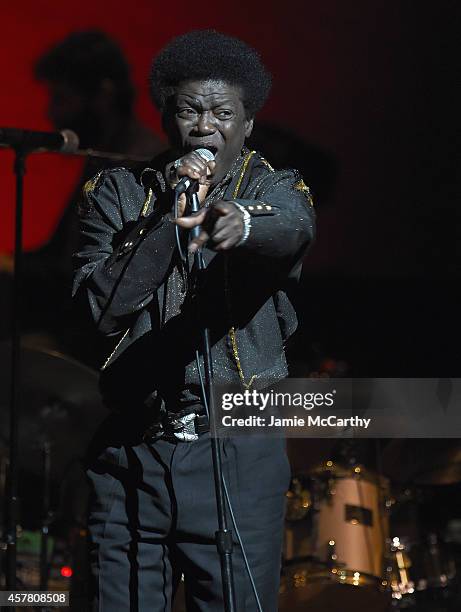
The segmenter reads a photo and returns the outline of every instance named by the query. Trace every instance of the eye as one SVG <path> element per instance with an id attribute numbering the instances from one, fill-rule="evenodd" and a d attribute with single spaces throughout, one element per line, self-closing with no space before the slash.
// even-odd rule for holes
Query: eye
<path id="1" fill-rule="evenodd" d="M 182 107 L 177 110 L 177 116 L 184 119 L 192 119 L 196 117 L 197 115 L 197 111 L 190 107 Z"/>
<path id="2" fill-rule="evenodd" d="M 223 109 L 215 111 L 215 115 L 218 119 L 225 120 L 232 118 L 234 114 L 233 111 L 226 109 Z"/>

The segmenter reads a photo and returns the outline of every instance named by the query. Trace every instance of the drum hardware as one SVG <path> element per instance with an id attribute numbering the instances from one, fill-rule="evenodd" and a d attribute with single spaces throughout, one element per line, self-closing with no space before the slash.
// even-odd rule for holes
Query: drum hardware
<path id="1" fill-rule="evenodd" d="M 51 445 L 48 440 L 44 440 L 42 444 L 42 455 L 43 461 L 42 468 L 43 472 L 42 483 L 43 494 L 42 499 L 42 519 L 41 526 L 40 563 L 40 590 L 46 591 L 48 588 L 49 564 L 48 558 L 49 550 L 48 544 L 49 540 L 49 528 L 54 516 L 50 506 L 51 480 Z"/>
<path id="2" fill-rule="evenodd" d="M 389 553 L 387 572 L 393 600 L 399 609 L 411 608 L 416 606 L 429 604 L 432 600 L 447 601 L 451 600 L 455 595 L 453 587 L 456 576 L 456 567 L 454 562 L 442 547 L 436 534 L 430 533 L 424 545 L 420 542 L 410 542 L 395 536 L 389 543 Z"/>
<path id="3" fill-rule="evenodd" d="M 336 543 L 333 539 L 328 542 L 328 554 L 327 567 L 329 567 L 332 571 L 334 574 L 333 570 L 337 570 L 338 566 L 337 561 L 338 558 L 336 552 Z"/>
<path id="4" fill-rule="evenodd" d="M 87 582 L 86 573 L 75 566 L 76 575 L 72 576 L 75 563 L 85 566 L 78 560 L 86 556 L 86 541 L 84 529 L 77 545 L 72 545 L 68 538 L 69 534 L 57 536 L 58 526 L 51 508 L 69 464 L 84 453 L 95 429 L 107 414 L 100 397 L 97 373 L 76 361 L 52 349 L 45 348 L 23 341 L 21 345 L 22 379 L 20 413 L 18 423 L 21 477 L 32 483 L 33 487 L 25 487 L 22 493 L 23 509 L 21 522 L 28 527 L 33 525 L 34 531 L 24 531 L 25 537 L 17 529 L 18 549 L 17 579 L 23 588 L 54 589 L 57 583 L 64 590 L 75 591 L 75 584 L 79 581 Z M 10 343 L 0 343 L 0 407 L 9 404 L 9 387 L 7 383 L 11 367 L 9 357 Z M 0 441 L 7 430 L 6 415 L 4 409 L 0 414 Z M 37 492 L 43 496 L 41 506 L 35 503 Z M 34 542 L 33 550 L 24 545 L 27 539 Z M 0 480 L 4 485 L 5 476 L 3 468 L 0 472 Z M 2 467 L 8 465 L 1 454 Z M 82 551 L 77 560 L 76 548 Z M 39 523 L 40 531 L 34 529 Z"/>
<path id="5" fill-rule="evenodd" d="M 389 542 L 391 558 L 387 568 L 388 580 L 392 593 L 394 599 L 400 600 L 406 595 L 415 593 L 415 582 L 411 580 L 410 573 L 412 563 L 407 550 L 407 545 L 402 542 L 399 537 L 395 537 Z"/>
<path id="6" fill-rule="evenodd" d="M 448 554 L 447 551 L 440 542 L 437 533 L 430 533 L 427 537 L 427 547 L 424 556 L 424 569 L 426 574 L 426 578 L 420 579 L 418 586 L 418 590 L 424 590 L 428 588 L 435 589 L 443 589 L 449 586 L 456 576 L 456 569 L 454 561 Z"/>
<path id="7" fill-rule="evenodd" d="M 291 521 L 297 521 L 305 518 L 312 507 L 312 497 L 311 493 L 301 481 L 300 479 L 295 477 L 292 480 L 290 488 L 286 494 L 286 520 Z"/>

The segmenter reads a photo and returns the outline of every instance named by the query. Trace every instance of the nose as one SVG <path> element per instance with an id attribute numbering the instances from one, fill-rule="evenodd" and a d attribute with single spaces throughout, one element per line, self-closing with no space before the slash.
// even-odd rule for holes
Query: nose
<path id="1" fill-rule="evenodd" d="M 213 134 L 216 129 L 214 124 L 213 115 L 210 111 L 204 111 L 199 115 L 197 125 L 197 131 L 202 135 L 206 135 Z"/>

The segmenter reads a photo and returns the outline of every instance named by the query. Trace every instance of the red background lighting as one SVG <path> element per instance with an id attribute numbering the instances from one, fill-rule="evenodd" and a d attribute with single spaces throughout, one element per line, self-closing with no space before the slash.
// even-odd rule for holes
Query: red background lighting
<path id="1" fill-rule="evenodd" d="M 444 75 L 456 55 L 449 46 L 456 38 L 455 3 L 388 2 L 384 0 L 345 2 L 341 0 L 279 2 L 273 1 L 237 3 L 226 8 L 193 10 L 185 0 L 172 3 L 140 0 L 130 5 L 119 0 L 109 3 L 88 0 L 2 3 L 2 29 L 0 125 L 39 129 L 52 129 L 46 118 L 47 91 L 32 78 L 33 61 L 52 44 L 74 30 L 97 27 L 105 30 L 120 42 L 133 67 L 134 80 L 139 89 L 137 112 L 146 123 L 159 131 L 159 119 L 148 98 L 146 81 L 151 58 L 172 36 L 194 28 L 212 27 L 240 37 L 257 47 L 274 76 L 274 92 L 262 116 L 298 131 L 299 135 L 335 154 L 341 169 L 334 203 L 319 213 L 319 239 L 307 263 L 316 270 L 359 275 L 418 275 L 426 273 L 434 260 L 425 247 L 437 230 L 428 220 L 436 197 L 438 205 L 450 195 L 446 185 L 455 162 L 446 142 L 451 126 Z M 25 248 L 31 250 L 44 243 L 53 231 L 79 172 L 80 160 L 48 154 L 29 157 L 25 195 Z M 0 151 L 0 191 L 1 205 L 0 252 L 12 251 L 14 185 L 11 151 Z"/>

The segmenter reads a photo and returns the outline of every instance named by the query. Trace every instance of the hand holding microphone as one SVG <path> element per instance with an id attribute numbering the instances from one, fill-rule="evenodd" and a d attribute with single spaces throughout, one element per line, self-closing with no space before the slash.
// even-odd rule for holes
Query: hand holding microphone
<path id="1" fill-rule="evenodd" d="M 189 252 L 195 252 L 206 244 L 214 250 L 227 250 L 236 246 L 241 242 L 244 232 L 244 224 L 242 212 L 234 202 L 219 201 L 209 208 L 203 208 L 186 217 L 183 216 L 184 208 L 176 221 L 177 225 L 191 231 L 192 239 L 189 245 Z M 179 199 L 184 198 L 185 207 L 185 195 L 184 191 L 188 189 L 192 180 L 197 180 L 199 184 L 198 196 L 201 203 L 210 187 L 207 178 L 215 166 L 214 157 L 212 153 L 206 149 L 199 149 L 177 161 L 176 165 L 179 176 L 182 172 L 182 177 L 175 187 L 182 194 Z"/>
<path id="2" fill-rule="evenodd" d="M 197 149 L 187 154 L 166 166 L 166 175 L 169 179 L 170 186 L 176 190 L 179 195 L 179 218 L 184 214 L 186 203 L 185 191 L 189 188 L 192 182 L 195 181 L 199 184 L 198 195 L 201 204 L 204 200 L 209 188 L 209 178 L 213 171 L 216 165 L 213 154 L 207 149 Z"/>

